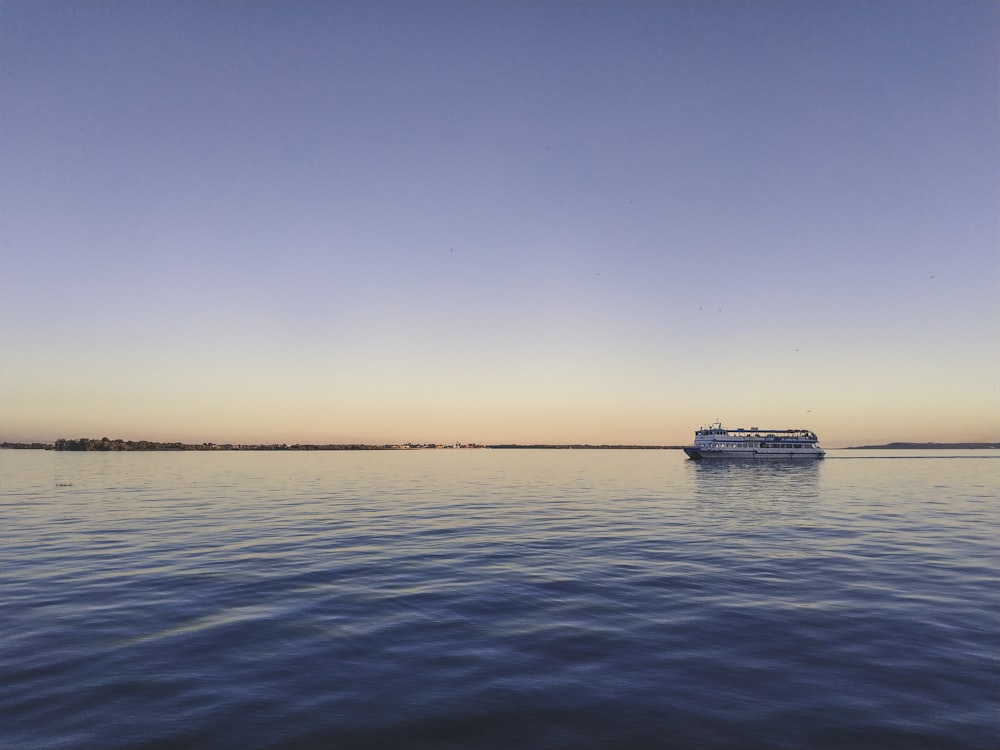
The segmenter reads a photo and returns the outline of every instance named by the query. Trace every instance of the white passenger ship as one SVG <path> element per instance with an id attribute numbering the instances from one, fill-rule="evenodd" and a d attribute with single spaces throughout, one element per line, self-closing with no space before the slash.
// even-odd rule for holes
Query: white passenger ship
<path id="1" fill-rule="evenodd" d="M 693 446 L 683 447 L 688 456 L 693 459 L 745 458 L 750 459 L 783 458 L 824 458 L 825 452 L 818 444 L 818 438 L 814 432 L 804 429 L 760 429 L 756 427 L 732 429 L 725 429 L 720 422 L 697 429 Z"/>

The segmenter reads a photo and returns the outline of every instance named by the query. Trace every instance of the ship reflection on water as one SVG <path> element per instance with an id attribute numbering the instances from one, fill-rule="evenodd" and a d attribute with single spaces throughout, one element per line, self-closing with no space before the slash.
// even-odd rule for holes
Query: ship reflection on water
<path id="1" fill-rule="evenodd" d="M 769 500 L 786 502 L 818 496 L 823 462 L 794 459 L 781 460 L 728 459 L 711 461 L 685 461 L 685 468 L 694 478 L 695 494 L 699 499 L 752 501 L 764 501 Z"/>

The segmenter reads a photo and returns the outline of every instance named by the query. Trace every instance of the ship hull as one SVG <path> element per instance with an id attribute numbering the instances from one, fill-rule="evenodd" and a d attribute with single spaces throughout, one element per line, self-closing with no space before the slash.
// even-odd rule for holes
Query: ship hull
<path id="1" fill-rule="evenodd" d="M 693 460 L 758 459 L 762 460 L 777 459 L 791 459 L 814 460 L 823 459 L 826 454 L 822 451 L 784 450 L 778 449 L 726 449 L 722 450 L 708 449 L 702 449 L 694 447 L 685 447 L 684 451 Z"/>

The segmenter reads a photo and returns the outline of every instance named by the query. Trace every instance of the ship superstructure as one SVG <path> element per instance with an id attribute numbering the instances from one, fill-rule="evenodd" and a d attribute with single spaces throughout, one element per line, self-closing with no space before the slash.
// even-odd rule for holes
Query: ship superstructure
<path id="1" fill-rule="evenodd" d="M 816 433 L 806 429 L 761 429 L 757 427 L 730 429 L 725 429 L 719 421 L 696 430 L 694 444 L 683 449 L 694 460 L 721 458 L 824 458 L 825 452 L 818 444 Z"/>

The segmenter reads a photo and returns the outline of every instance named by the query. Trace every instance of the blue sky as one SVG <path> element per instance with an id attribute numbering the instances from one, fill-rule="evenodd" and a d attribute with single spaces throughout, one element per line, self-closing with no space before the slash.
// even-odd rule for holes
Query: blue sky
<path id="1" fill-rule="evenodd" d="M 461 441 L 679 443 L 703 422 L 815 429 L 829 446 L 887 440 L 996 440 L 1000 431 L 1000 6 L 993 2 L 151 2 L 60 2 L 3 0 L 0 20 L 0 440 L 51 439 L 81 435 L 199 441 L 334 442 Z"/>

